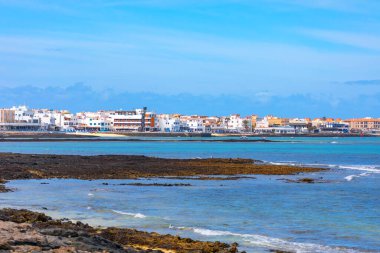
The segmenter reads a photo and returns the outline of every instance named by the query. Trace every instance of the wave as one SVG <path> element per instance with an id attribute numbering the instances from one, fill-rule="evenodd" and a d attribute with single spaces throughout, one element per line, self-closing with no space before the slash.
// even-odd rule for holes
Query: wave
<path id="1" fill-rule="evenodd" d="M 274 165 L 281 165 L 300 166 L 304 166 L 317 167 L 315 166 L 332 168 L 345 169 L 360 170 L 378 173 L 380 173 L 380 166 L 372 165 L 345 165 L 333 164 L 313 163 L 304 163 L 293 161 L 289 161 L 271 162 L 264 161 L 262 162 Z"/>
<path id="2" fill-rule="evenodd" d="M 362 173 L 357 175 L 350 175 L 345 177 L 345 178 L 347 181 L 351 181 L 355 178 L 363 177 L 371 175 L 373 173 L 368 172 L 364 172 L 366 173 Z"/>
<path id="3" fill-rule="evenodd" d="M 352 181 L 355 178 L 363 177 L 368 176 L 372 174 L 380 174 L 380 166 L 368 165 L 343 165 L 329 164 L 307 163 L 297 163 L 293 161 L 289 161 L 287 162 L 267 162 L 267 163 L 275 165 L 299 166 L 316 167 L 322 167 L 340 169 L 349 170 L 366 171 L 363 173 L 359 174 L 355 174 L 344 177 L 344 179 L 348 181 Z"/>
<path id="4" fill-rule="evenodd" d="M 123 215 L 132 216 L 130 217 L 138 218 L 142 219 L 148 217 L 140 213 L 132 213 L 115 210 L 112 210 L 112 212 Z"/>
<path id="5" fill-rule="evenodd" d="M 311 243 L 303 243 L 293 242 L 283 239 L 277 238 L 254 234 L 245 234 L 235 233 L 227 231 L 213 230 L 201 228 L 191 227 L 175 227 L 170 225 L 168 228 L 178 230 L 187 230 L 201 235 L 208 236 L 229 236 L 236 237 L 245 242 L 253 246 L 262 247 L 277 250 L 281 250 L 299 253 L 357 253 L 362 252 L 357 250 L 340 247 L 336 247 L 317 244 Z"/>
<path id="6" fill-rule="evenodd" d="M 336 166 L 341 169 L 345 169 L 356 170 L 369 172 L 376 173 L 380 173 L 380 168 L 376 166 L 364 165 L 338 165 L 340 166 Z"/>
<path id="7" fill-rule="evenodd" d="M 299 166 L 303 164 L 300 164 L 293 162 L 269 162 L 269 164 L 276 165 L 280 165 L 295 166 Z"/>
<path id="8" fill-rule="evenodd" d="M 380 168 L 376 166 L 364 165 L 340 165 L 335 167 L 342 169 L 351 170 L 364 171 L 363 173 L 350 175 L 345 177 L 344 179 L 348 181 L 351 181 L 356 178 L 364 177 L 368 176 L 372 174 L 380 174 Z"/>

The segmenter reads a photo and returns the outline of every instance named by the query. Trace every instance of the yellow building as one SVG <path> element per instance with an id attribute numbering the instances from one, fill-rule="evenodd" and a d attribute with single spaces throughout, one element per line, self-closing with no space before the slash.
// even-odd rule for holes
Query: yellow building
<path id="1" fill-rule="evenodd" d="M 258 116 L 256 115 L 252 115 L 251 118 L 251 123 L 252 129 L 256 128 L 257 120 Z"/>
<path id="2" fill-rule="evenodd" d="M 353 129 L 361 130 L 374 129 L 380 129 L 380 118 L 358 118 L 354 119 L 350 119 L 343 121 L 348 123 L 350 128 Z"/>
<path id="3" fill-rule="evenodd" d="M 285 118 L 281 118 L 273 116 L 269 116 L 271 115 L 267 116 L 268 124 L 270 126 L 285 126 L 289 124 L 289 119 Z"/>

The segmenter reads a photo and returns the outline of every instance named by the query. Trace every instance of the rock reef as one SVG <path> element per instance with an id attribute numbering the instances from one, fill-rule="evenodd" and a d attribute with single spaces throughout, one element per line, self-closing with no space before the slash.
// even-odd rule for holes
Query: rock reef
<path id="1" fill-rule="evenodd" d="M 27 179 L 69 178 L 88 180 L 99 179 L 122 179 L 155 178 L 209 180 L 236 180 L 255 177 L 246 175 L 286 175 L 325 170 L 320 168 L 301 167 L 265 164 L 257 160 L 234 158 L 229 159 L 221 158 L 195 159 L 170 159 L 141 156 L 119 155 L 84 156 L 74 155 L 44 155 L 4 153 L 0 153 L 0 192 L 10 191 L 5 186 L 6 180 Z M 54 220 L 44 214 L 26 210 L 0 209 L 0 252 L 120 252 L 143 253 L 175 252 L 180 253 L 190 252 L 195 253 L 238 253 L 237 244 L 230 245 L 222 242 L 203 242 L 177 236 L 146 232 L 125 228 L 95 228 L 80 222 L 75 223 L 67 220 Z M 126 185 L 145 186 L 191 186 L 191 184 L 175 183 L 158 184 L 154 183 L 129 183 Z M 310 184 L 311 180 L 304 180 Z M 109 185 L 105 181 L 103 185 Z"/>
<path id="2" fill-rule="evenodd" d="M 5 180 L 0 178 L 0 193 L 3 192 L 8 192 L 12 190 L 7 188 L 6 188 L 4 184 L 8 181 Z"/>
<path id="3" fill-rule="evenodd" d="M 22 179 L 65 178 L 85 179 L 89 180 L 94 179 L 127 179 L 161 177 L 183 177 L 221 175 L 229 176 L 240 175 L 251 175 L 255 174 L 268 175 L 287 175 L 305 172 L 312 172 L 324 170 L 320 168 L 299 167 L 284 165 L 278 165 L 264 164 L 256 160 L 235 158 L 231 159 L 219 158 L 195 159 L 172 159 L 141 156 L 121 155 L 108 155 L 90 156 L 68 155 L 40 155 L 0 153 L 0 174 L 2 178 L 7 180 Z"/>
<path id="4" fill-rule="evenodd" d="M 162 235 L 155 233 L 142 232 L 133 229 L 117 228 L 95 228 L 80 222 L 73 222 L 65 220 L 54 220 L 45 214 L 26 210 L 4 209 L 0 209 L 0 252 L 66 252 L 108 252 L 147 253 L 174 252 L 183 253 L 187 252 L 200 253 L 212 252 L 219 253 L 238 253 L 237 244 L 230 245 L 225 243 L 217 242 L 203 242 L 171 235 Z"/>

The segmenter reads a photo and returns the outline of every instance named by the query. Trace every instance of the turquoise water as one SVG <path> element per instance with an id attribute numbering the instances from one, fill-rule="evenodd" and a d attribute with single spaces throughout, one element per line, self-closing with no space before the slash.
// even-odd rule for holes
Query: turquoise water
<path id="1" fill-rule="evenodd" d="M 328 167 L 330 171 L 294 176 L 255 176 L 257 179 L 243 179 L 235 181 L 212 181 L 161 179 L 141 180 L 98 180 L 92 181 L 70 180 L 45 180 L 13 181 L 8 183 L 8 187 L 15 187 L 17 191 L 0 195 L 0 206 L 22 207 L 46 212 L 55 217 L 65 217 L 86 221 L 93 225 L 134 227 L 143 230 L 177 234 L 203 240 L 219 240 L 229 242 L 237 242 L 248 252 L 266 252 L 270 249 L 279 249 L 297 252 L 380 252 L 380 138 L 276 138 L 285 142 L 267 143 L 181 142 L 88 142 L 0 143 L 0 152 L 79 154 L 139 154 L 164 157 L 248 157 L 275 163 L 304 164 Z M 191 187 L 144 187 L 117 185 L 125 182 L 150 182 L 191 183 Z M 327 183 L 313 184 L 288 183 L 280 179 L 300 177 L 324 178 Z"/>
<path id="2" fill-rule="evenodd" d="M 280 142 L 264 143 L 246 143 L 238 142 L 234 143 L 226 142 L 145 142 L 20 142 L 6 142 L 0 143 L 0 152 L 37 153 L 70 154 L 94 155 L 103 154 L 139 154 L 143 155 L 174 158 L 175 157 L 185 158 L 206 157 L 242 157 L 274 162 L 288 162 L 317 164 L 358 165 L 380 165 L 380 138 L 374 137 L 367 137 L 365 138 L 267 138 Z M 188 138 L 171 138 L 175 140 L 188 139 Z M 204 140 L 210 140 L 210 138 L 204 138 Z M 191 138 L 194 140 L 202 138 Z M 229 137 L 223 139 L 232 139 Z"/>

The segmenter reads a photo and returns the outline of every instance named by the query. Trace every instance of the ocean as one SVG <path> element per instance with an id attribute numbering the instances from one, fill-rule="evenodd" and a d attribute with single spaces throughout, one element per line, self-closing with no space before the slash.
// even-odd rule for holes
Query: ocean
<path id="1" fill-rule="evenodd" d="M 165 139 L 155 138 L 160 141 L 128 142 L 0 142 L 0 152 L 97 155 L 102 154 L 131 154 L 175 158 L 237 157 L 258 159 L 268 163 L 312 166 L 329 168 L 329 171 L 288 176 L 265 176 L 255 175 L 254 178 L 220 181 L 160 179 L 122 180 L 96 180 L 90 181 L 67 179 L 33 180 L 17 180 L 9 182 L 7 186 L 18 190 L 0 194 L 0 207 L 26 208 L 37 211 L 42 211 L 56 218 L 67 218 L 84 221 L 92 225 L 127 227 L 148 231 L 174 234 L 201 240 L 236 242 L 240 245 L 239 249 L 249 252 L 267 252 L 271 249 L 299 252 L 380 252 L 380 138 L 365 137 L 349 138 L 285 137 L 283 138 L 267 138 L 279 142 L 181 142 L 182 138 L 171 138 L 176 142 L 166 142 Z M 122 185 L 133 182 L 146 183 L 188 183 L 192 186 L 166 187 L 157 187 Z M 315 184 L 290 183 L 283 179 L 295 179 L 309 176 L 323 181 Z M 191 138 L 195 140 L 210 140 L 210 138 Z"/>

